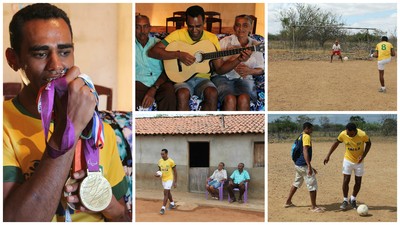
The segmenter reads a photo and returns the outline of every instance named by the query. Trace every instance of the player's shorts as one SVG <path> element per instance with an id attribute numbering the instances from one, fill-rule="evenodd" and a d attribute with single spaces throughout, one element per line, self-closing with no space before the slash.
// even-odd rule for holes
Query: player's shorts
<path id="1" fill-rule="evenodd" d="M 308 166 L 295 166 L 296 171 L 295 180 L 293 184 L 294 187 L 299 188 L 300 188 L 304 181 L 305 180 L 307 187 L 309 191 L 314 191 L 318 189 L 318 187 L 316 177 L 314 171 L 313 172 L 311 176 L 308 176 Z"/>
<path id="2" fill-rule="evenodd" d="M 378 70 L 384 70 L 386 64 L 390 62 L 391 61 L 391 57 L 389 58 L 378 61 Z"/>
<path id="3" fill-rule="evenodd" d="M 173 180 L 167 180 L 169 181 L 162 182 L 163 188 L 166 190 L 170 190 L 173 184 Z"/>
<path id="4" fill-rule="evenodd" d="M 333 51 L 333 55 L 341 55 L 341 51 L 339 50 L 337 51 Z"/>
<path id="5" fill-rule="evenodd" d="M 181 83 L 177 83 L 174 85 L 175 91 L 175 92 L 182 88 L 185 88 L 189 90 L 191 97 L 192 95 L 196 95 L 198 96 L 202 99 L 204 98 L 203 93 L 205 89 L 209 87 L 213 87 L 216 88 L 216 87 L 209 79 L 205 78 L 196 77 L 192 77 L 192 78 L 185 82 Z"/>
<path id="6" fill-rule="evenodd" d="M 346 159 L 344 159 L 343 162 L 343 168 L 342 173 L 346 175 L 351 175 L 353 170 L 354 170 L 354 172 L 355 176 L 360 177 L 362 177 L 364 174 L 364 163 L 354 163 Z"/>

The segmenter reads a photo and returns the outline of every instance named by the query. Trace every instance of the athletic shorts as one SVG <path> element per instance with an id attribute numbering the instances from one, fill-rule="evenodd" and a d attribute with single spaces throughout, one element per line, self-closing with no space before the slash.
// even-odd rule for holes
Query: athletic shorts
<path id="1" fill-rule="evenodd" d="M 257 100 L 257 95 L 255 83 L 253 79 L 242 79 L 238 78 L 234 79 L 229 79 L 225 76 L 221 75 L 216 75 L 211 79 L 213 83 L 217 86 L 218 92 L 218 98 L 220 102 L 223 102 L 225 98 L 227 95 L 231 95 L 238 96 L 242 94 L 248 94 L 250 98 L 253 102 Z"/>
<path id="2" fill-rule="evenodd" d="M 364 164 L 363 162 L 358 164 L 359 163 L 355 163 L 348 161 L 350 160 L 344 159 L 343 162 L 343 168 L 342 173 L 346 175 L 351 175 L 353 170 L 354 170 L 355 176 L 360 177 L 362 177 L 364 173 Z"/>
<path id="3" fill-rule="evenodd" d="M 182 88 L 185 88 L 189 90 L 190 94 L 191 95 L 189 96 L 196 95 L 202 99 L 204 98 L 203 93 L 205 89 L 209 87 L 213 87 L 216 88 L 216 86 L 209 80 L 210 79 L 197 77 L 193 77 L 187 81 L 182 83 L 178 83 L 174 85 L 175 91 L 175 92 Z"/>
<path id="4" fill-rule="evenodd" d="M 308 176 L 308 166 L 295 166 L 296 171 L 295 180 L 293 184 L 294 187 L 299 188 L 301 187 L 304 181 L 305 180 L 307 187 L 309 191 L 316 191 L 318 188 L 316 177 L 314 171 L 313 172 L 311 176 Z"/>
<path id="5" fill-rule="evenodd" d="M 386 64 L 390 62 L 391 60 L 391 58 L 389 58 L 382 60 L 378 61 L 378 70 L 384 70 Z"/>
<path id="6" fill-rule="evenodd" d="M 333 51 L 333 55 L 340 55 L 341 53 L 340 49 L 339 51 Z"/>
<path id="7" fill-rule="evenodd" d="M 167 180 L 169 181 L 162 182 L 163 188 L 166 190 L 170 190 L 173 184 L 173 180 Z"/>

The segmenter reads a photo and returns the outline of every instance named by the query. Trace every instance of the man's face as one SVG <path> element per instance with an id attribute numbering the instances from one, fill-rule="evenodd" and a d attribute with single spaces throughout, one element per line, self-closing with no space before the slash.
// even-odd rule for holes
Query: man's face
<path id="1" fill-rule="evenodd" d="M 240 17 L 235 20 L 234 29 L 236 36 L 241 37 L 247 37 L 251 31 L 251 25 L 248 20 L 248 19 L 241 17 Z"/>
<path id="2" fill-rule="evenodd" d="M 241 171 L 243 170 L 244 166 L 242 163 L 239 163 L 238 166 L 238 170 Z"/>
<path id="3" fill-rule="evenodd" d="M 354 137 L 356 135 L 357 131 L 352 131 L 346 130 L 347 135 L 350 137 Z"/>
<path id="4" fill-rule="evenodd" d="M 138 17 L 140 18 L 136 20 L 136 32 L 135 30 L 136 39 L 140 42 L 147 42 L 148 38 L 148 35 L 150 31 L 151 25 L 150 27 L 150 23 L 148 19 L 144 17 Z"/>
<path id="5" fill-rule="evenodd" d="M 166 152 L 162 151 L 161 152 L 161 156 L 164 160 L 167 159 L 168 155 Z"/>
<path id="6" fill-rule="evenodd" d="M 188 31 L 190 36 L 193 41 L 199 41 L 201 38 L 203 32 L 204 26 L 204 22 L 200 14 L 199 16 L 195 17 L 188 16 L 187 19 L 187 23 Z"/>
<path id="7" fill-rule="evenodd" d="M 309 127 L 311 128 L 305 128 L 304 132 L 307 134 L 311 134 L 313 131 L 313 127 Z"/>
<path id="8" fill-rule="evenodd" d="M 39 91 L 40 87 L 47 83 L 49 79 L 58 78 L 65 74 L 65 70 L 73 66 L 74 64 L 74 50 L 70 31 L 68 26 L 64 20 L 60 18 L 61 19 L 50 19 L 46 20 L 42 19 L 37 19 L 26 22 L 22 29 L 23 38 L 21 44 L 21 50 L 18 56 L 17 52 L 17 68 L 21 70 L 22 74 L 29 82 L 28 88 L 35 94 Z"/>

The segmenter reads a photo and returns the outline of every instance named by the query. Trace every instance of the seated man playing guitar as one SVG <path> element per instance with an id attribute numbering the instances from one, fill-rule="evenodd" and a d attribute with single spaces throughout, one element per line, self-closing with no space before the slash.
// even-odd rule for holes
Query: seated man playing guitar
<path id="1" fill-rule="evenodd" d="M 190 6 L 186 12 L 186 21 L 187 27 L 173 32 L 164 39 L 158 43 L 148 51 L 148 56 L 162 60 L 173 60 L 178 66 L 180 72 L 184 66 L 195 66 L 194 64 L 202 63 L 197 58 L 183 49 L 169 50 L 168 45 L 174 42 L 180 41 L 191 45 L 204 40 L 208 40 L 212 42 L 216 50 L 221 51 L 217 36 L 204 30 L 205 15 L 202 7 L 198 6 Z M 218 94 L 215 85 L 209 80 L 210 76 L 210 73 L 198 73 L 194 74 L 190 74 L 184 83 L 180 81 L 175 84 L 175 91 L 177 98 L 177 110 L 189 110 L 189 100 L 191 95 L 195 94 L 203 98 L 203 104 L 201 109 L 207 111 L 213 111 L 217 110 L 217 100 Z M 246 61 L 250 58 L 251 50 L 245 50 L 240 52 L 240 55 L 235 60 L 224 62 L 221 58 L 212 60 L 213 68 L 217 74 L 224 74 L 230 71 L 242 62 Z M 173 82 L 178 80 L 170 76 L 167 65 L 164 65 L 167 75 Z M 200 51 L 204 49 L 197 49 Z"/>

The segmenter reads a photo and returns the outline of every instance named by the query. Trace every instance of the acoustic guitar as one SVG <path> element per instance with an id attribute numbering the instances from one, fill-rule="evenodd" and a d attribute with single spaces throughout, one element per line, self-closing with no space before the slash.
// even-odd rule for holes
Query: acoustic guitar
<path id="1" fill-rule="evenodd" d="M 182 62 L 178 59 L 164 60 L 163 62 L 165 71 L 170 80 L 177 83 L 185 82 L 187 80 L 198 73 L 210 73 L 210 66 L 209 64 L 210 60 L 232 55 L 240 54 L 241 51 L 246 50 L 256 51 L 260 52 L 264 52 L 264 42 L 253 46 L 228 50 L 221 51 L 217 51 L 214 45 L 211 41 L 207 40 L 203 40 L 191 45 L 190 45 L 181 41 L 176 41 L 169 44 L 166 48 L 167 51 L 179 51 L 186 52 L 193 55 L 196 58 L 194 63 L 188 67 Z"/>

